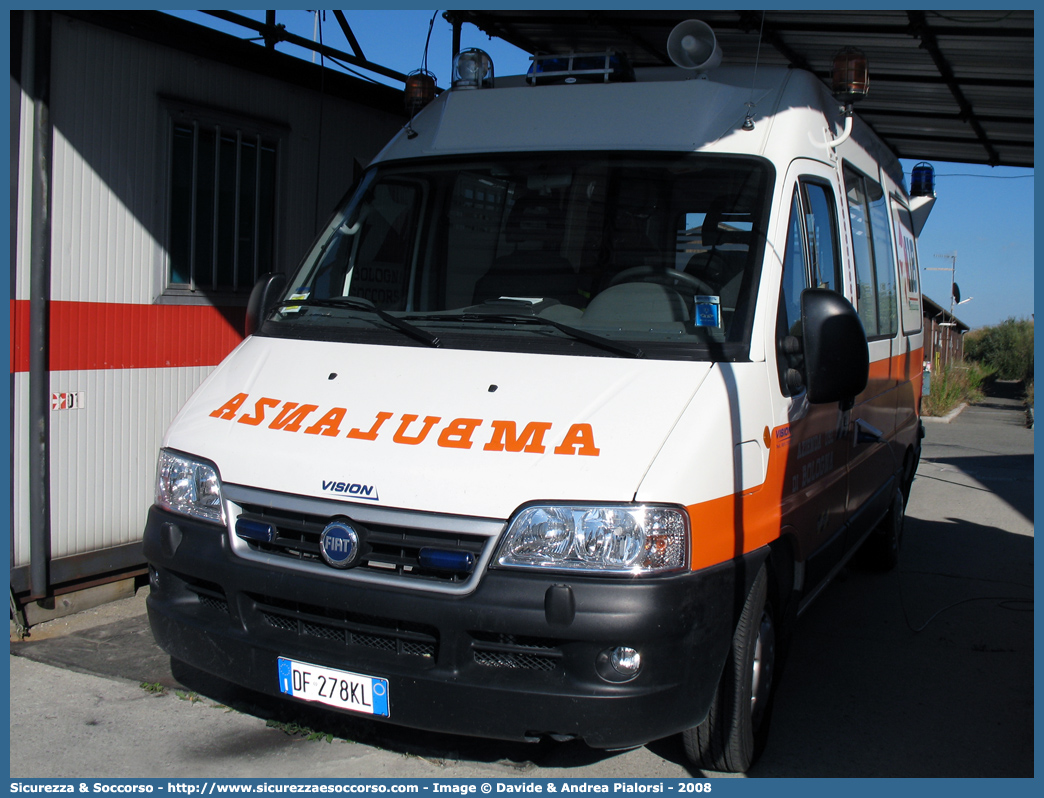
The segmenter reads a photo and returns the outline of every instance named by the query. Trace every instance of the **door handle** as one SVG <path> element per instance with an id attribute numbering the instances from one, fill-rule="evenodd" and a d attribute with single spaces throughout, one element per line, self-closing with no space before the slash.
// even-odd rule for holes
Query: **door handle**
<path id="1" fill-rule="evenodd" d="M 862 419 L 856 419 L 855 424 L 855 445 L 870 443 L 886 443 L 883 432 L 879 430 Z"/>

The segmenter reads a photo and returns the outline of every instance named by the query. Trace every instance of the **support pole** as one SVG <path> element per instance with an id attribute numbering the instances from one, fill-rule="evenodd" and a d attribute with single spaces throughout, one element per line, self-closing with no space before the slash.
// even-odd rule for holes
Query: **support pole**
<path id="1" fill-rule="evenodd" d="M 270 28 L 274 28 L 276 24 L 276 10 L 266 10 L 265 14 L 266 26 Z M 269 35 L 265 34 L 264 37 L 266 50 L 275 50 L 277 40 Z"/>
<path id="2" fill-rule="evenodd" d="M 456 57 L 459 54 L 461 41 L 462 23 L 459 18 L 454 17 L 452 20 L 452 50 L 451 59 Z"/>
<path id="3" fill-rule="evenodd" d="M 27 11 L 25 29 L 29 66 L 30 95 L 34 102 L 34 118 L 30 247 L 29 354 L 29 473 L 28 477 L 30 544 L 29 599 L 43 598 L 48 594 L 51 540 L 50 521 L 49 425 L 50 413 L 49 330 L 51 247 L 52 129 L 49 116 L 52 28 L 52 14 L 48 11 Z"/>

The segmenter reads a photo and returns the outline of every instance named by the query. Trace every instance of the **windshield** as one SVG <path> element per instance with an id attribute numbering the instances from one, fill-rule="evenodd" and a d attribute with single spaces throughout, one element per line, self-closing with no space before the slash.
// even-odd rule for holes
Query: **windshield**
<path id="1" fill-rule="evenodd" d="M 615 347 L 597 347 L 598 340 L 622 343 L 614 351 L 638 356 L 743 359 L 747 353 L 772 177 L 771 167 L 759 159 L 697 155 L 567 153 L 476 157 L 389 163 L 373 169 L 350 201 L 334 218 L 291 281 L 283 303 L 263 329 L 263 333 L 359 340 L 367 334 L 405 345 L 422 345 L 425 333 L 433 345 L 547 351 L 568 347 L 570 353 L 605 354 Z"/>

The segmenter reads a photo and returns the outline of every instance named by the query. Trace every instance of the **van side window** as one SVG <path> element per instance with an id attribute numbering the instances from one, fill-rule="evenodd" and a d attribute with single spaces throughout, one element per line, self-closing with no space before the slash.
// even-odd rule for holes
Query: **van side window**
<path id="1" fill-rule="evenodd" d="M 780 304 L 777 319 L 777 342 L 780 385 L 784 395 L 799 394 L 804 388 L 803 366 L 800 355 L 802 334 L 800 297 L 803 290 L 811 286 L 841 291 L 840 263 L 834 193 L 828 184 L 802 179 L 793 196 L 784 258 Z"/>
<path id="2" fill-rule="evenodd" d="M 871 188 L 870 195 L 870 218 L 874 244 L 875 273 L 877 288 L 878 331 L 880 335 L 891 337 L 895 335 L 898 329 L 898 314 L 897 285 L 894 254 L 890 230 L 890 215 L 888 199 L 878 184 L 867 180 Z"/>
<path id="3" fill-rule="evenodd" d="M 845 177 L 852 233 L 857 285 L 857 308 L 868 339 L 894 336 L 898 329 L 897 285 L 889 229 L 889 215 L 887 198 L 879 184 L 846 166 Z"/>
<path id="4" fill-rule="evenodd" d="M 800 394 L 804 389 L 803 365 L 801 355 L 801 342 L 802 334 L 800 297 L 803 290 L 809 286 L 807 263 L 806 238 L 802 223 L 803 209 L 799 193 L 796 189 L 793 195 L 783 262 L 781 289 L 777 317 L 777 359 L 781 389 L 784 395 Z"/>
<path id="5" fill-rule="evenodd" d="M 921 300 L 919 283 L 917 255 L 912 232 L 913 226 L 910 210 L 893 199 L 893 208 L 899 260 L 900 298 L 900 306 L 904 333 L 909 334 L 919 332 L 922 328 Z"/>
<path id="6" fill-rule="evenodd" d="M 814 286 L 841 292 L 843 287 L 840 278 L 837 229 L 835 214 L 835 198 L 830 186 L 816 182 L 803 182 L 801 186 L 805 201 L 805 220 L 812 277 Z"/>

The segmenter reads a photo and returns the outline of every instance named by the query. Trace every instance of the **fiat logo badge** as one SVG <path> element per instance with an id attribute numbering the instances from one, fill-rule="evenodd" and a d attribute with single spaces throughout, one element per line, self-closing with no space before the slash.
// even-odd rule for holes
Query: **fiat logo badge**
<path id="1" fill-rule="evenodd" d="M 335 568 L 342 569 L 348 568 L 357 562 L 360 551 L 360 541 L 359 534 L 347 520 L 336 520 L 331 522 L 323 529 L 320 539 L 320 553 L 323 560 L 329 565 Z"/>

